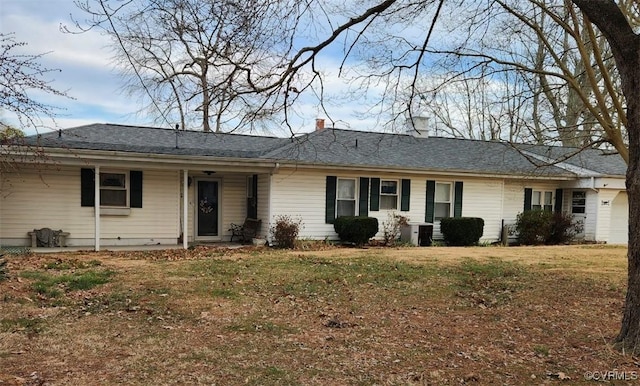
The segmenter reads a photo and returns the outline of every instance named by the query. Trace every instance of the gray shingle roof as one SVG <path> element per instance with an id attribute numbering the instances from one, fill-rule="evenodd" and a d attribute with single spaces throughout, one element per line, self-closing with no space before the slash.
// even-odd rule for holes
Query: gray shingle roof
<path id="1" fill-rule="evenodd" d="M 619 154 L 614 152 L 600 149 L 581 149 L 568 147 L 546 146 L 518 145 L 519 148 L 544 157 L 554 160 L 562 161 L 574 166 L 590 170 L 598 174 L 613 176 L 626 176 L 627 165 Z"/>
<path id="2" fill-rule="evenodd" d="M 281 138 L 254 136 L 196 131 L 179 131 L 168 129 L 107 124 L 92 124 L 63 130 L 61 136 L 56 132 L 26 138 L 28 144 L 47 147 L 132 152 L 155 154 L 222 157 L 255 158 L 275 148 L 288 143 L 287 139 Z"/>
<path id="3" fill-rule="evenodd" d="M 199 131 L 177 131 L 168 129 L 107 124 L 94 124 L 62 130 L 61 135 L 56 132 L 24 138 L 28 144 L 46 147 L 129 152 L 148 154 L 196 156 L 267 160 L 333 167 L 361 167 L 387 169 L 407 169 L 431 171 L 485 174 L 570 177 L 576 175 L 564 169 L 551 165 L 539 166 L 523 155 L 520 149 L 543 156 L 559 157 L 573 150 L 566 148 L 524 145 L 513 146 L 507 143 L 436 137 L 421 138 L 407 135 L 335 129 L 325 129 L 292 139 L 234 134 L 207 133 Z M 626 166 L 619 155 L 605 156 L 601 150 L 588 150 L 564 161 L 601 174 L 625 176 Z"/>
<path id="4" fill-rule="evenodd" d="M 467 172 L 489 174 L 574 176 L 565 170 L 554 166 L 538 167 L 530 162 L 512 146 L 503 143 L 439 137 L 420 138 L 409 135 L 330 129 L 326 129 L 301 138 L 298 143 L 294 143 L 267 153 L 264 157 L 319 164 L 390 168 L 407 168 L 434 171 Z"/>

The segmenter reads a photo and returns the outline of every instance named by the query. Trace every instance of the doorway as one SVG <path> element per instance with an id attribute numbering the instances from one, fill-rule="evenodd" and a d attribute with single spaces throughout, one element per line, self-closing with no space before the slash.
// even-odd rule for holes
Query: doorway
<path id="1" fill-rule="evenodd" d="M 219 225 L 220 221 L 220 199 L 220 183 L 216 180 L 197 180 L 196 205 L 196 238 L 202 240 L 210 240 L 219 239 L 220 235 Z"/>

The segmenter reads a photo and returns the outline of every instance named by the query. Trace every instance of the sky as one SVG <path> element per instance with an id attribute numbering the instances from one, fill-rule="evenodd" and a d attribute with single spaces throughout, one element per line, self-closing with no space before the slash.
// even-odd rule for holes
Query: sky
<path id="1" fill-rule="evenodd" d="M 30 95 L 36 100 L 59 108 L 54 122 L 45 118 L 43 124 L 53 129 L 73 127 L 93 123 L 110 123 L 155 126 L 151 118 L 138 113 L 142 106 L 122 91 L 123 80 L 113 69 L 111 62 L 110 40 L 98 31 L 91 31 L 80 34 L 64 33 L 60 31 L 61 25 L 73 26 L 72 17 L 83 21 L 85 16 L 75 5 L 73 0 L 0 0 L 0 32 L 5 33 L 13 33 L 16 41 L 28 43 L 20 52 L 33 55 L 48 53 L 38 62 L 47 68 L 61 70 L 47 75 L 46 79 L 51 80 L 51 86 L 56 89 L 66 91 L 70 99 L 36 92 Z M 374 119 L 364 120 L 358 117 L 355 105 L 344 105 L 334 107 L 330 117 L 340 122 L 336 127 L 356 127 L 368 130 L 375 129 L 376 123 Z M 298 109 L 306 113 L 292 121 L 295 132 L 307 132 L 313 130 L 316 118 L 325 118 L 317 105 L 308 105 Z M 348 87 L 342 82 L 334 78 L 330 83 L 334 90 Z M 0 111 L 4 119 L 12 122 L 12 117 L 6 112 Z M 327 68 L 328 72 L 337 73 L 336 69 Z M 36 130 L 27 130 L 27 134 L 34 134 Z M 47 130 L 39 128 L 39 132 Z"/>

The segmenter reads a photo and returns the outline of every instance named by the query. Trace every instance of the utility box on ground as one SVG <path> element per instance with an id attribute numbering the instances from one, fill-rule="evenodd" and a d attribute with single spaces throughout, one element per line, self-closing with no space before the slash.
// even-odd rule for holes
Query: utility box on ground
<path id="1" fill-rule="evenodd" d="M 410 223 L 406 226 L 402 227 L 401 232 L 401 241 L 409 243 L 416 246 L 430 246 L 432 242 L 433 232 L 433 223 Z"/>

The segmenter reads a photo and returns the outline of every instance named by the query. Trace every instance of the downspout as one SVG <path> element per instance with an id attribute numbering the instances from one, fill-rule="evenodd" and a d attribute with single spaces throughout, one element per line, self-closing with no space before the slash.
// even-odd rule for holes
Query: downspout
<path id="1" fill-rule="evenodd" d="M 599 190 L 595 188 L 595 177 L 593 176 L 589 179 L 591 180 L 591 184 L 590 189 L 598 194 Z"/>

